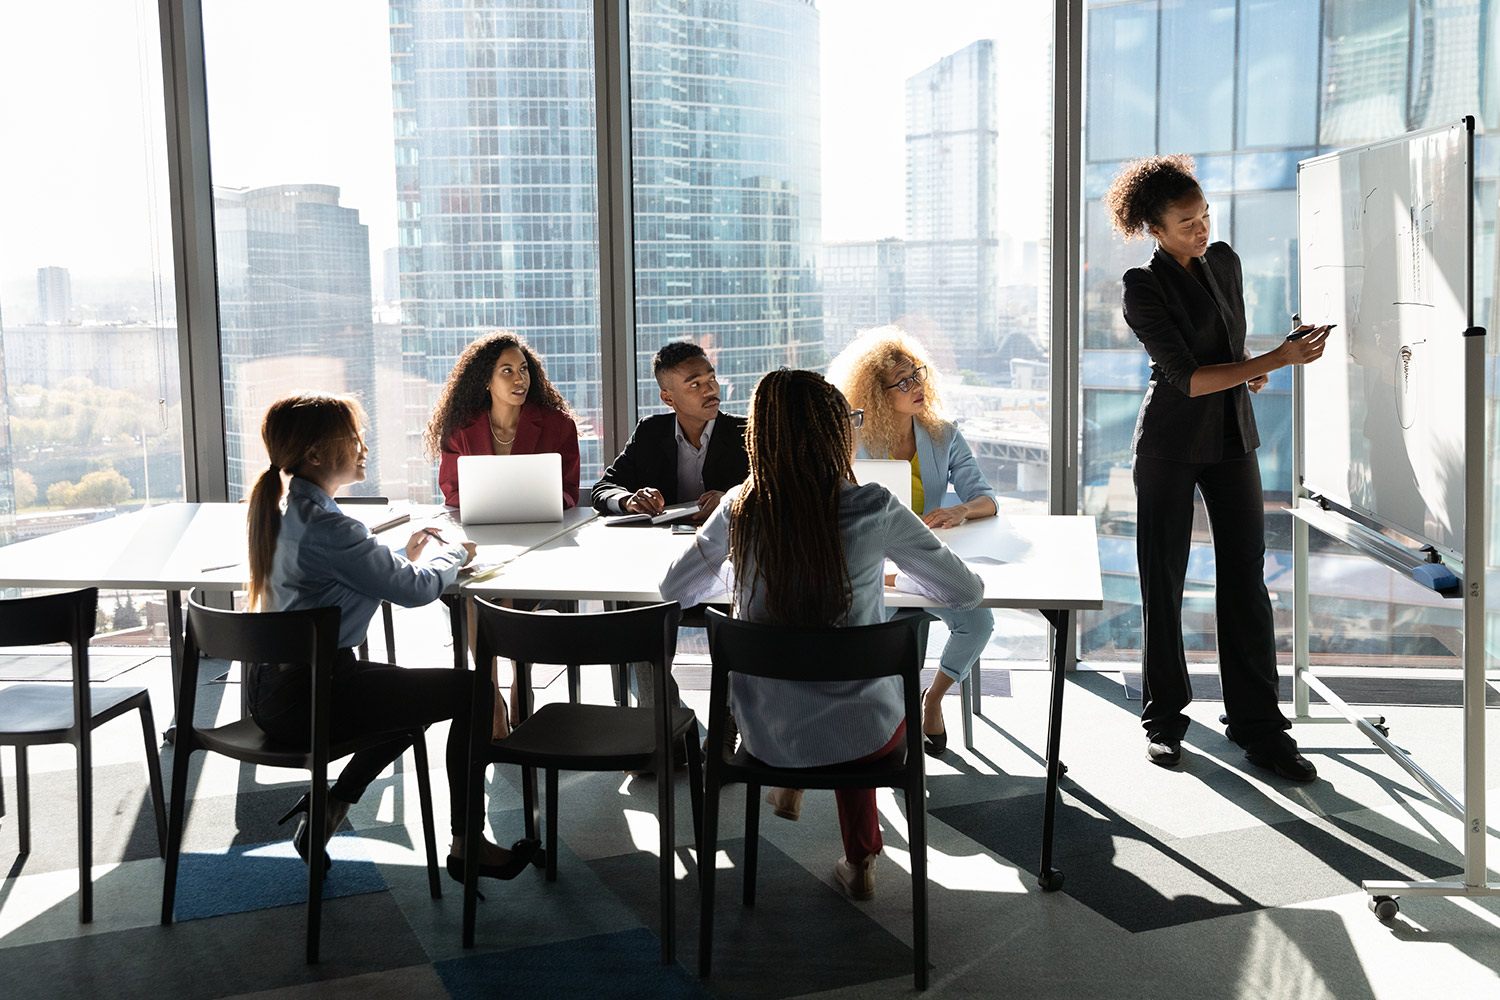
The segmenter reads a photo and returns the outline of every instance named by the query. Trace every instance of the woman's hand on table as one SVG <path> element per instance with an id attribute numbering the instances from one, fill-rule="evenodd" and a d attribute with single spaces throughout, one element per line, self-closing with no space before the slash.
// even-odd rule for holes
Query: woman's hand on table
<path id="1" fill-rule="evenodd" d="M 936 508 L 922 516 L 923 523 L 932 528 L 948 528 L 955 527 L 963 523 L 966 518 L 966 509 L 962 506 Z"/>

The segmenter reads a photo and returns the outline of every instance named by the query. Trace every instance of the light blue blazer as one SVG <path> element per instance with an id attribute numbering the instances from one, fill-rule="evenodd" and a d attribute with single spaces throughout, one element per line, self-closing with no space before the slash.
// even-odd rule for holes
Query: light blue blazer
<path id="1" fill-rule="evenodd" d="M 954 422 L 943 421 L 941 438 L 935 440 L 919 423 L 913 422 L 924 495 L 923 515 L 945 504 L 950 482 L 960 502 L 966 503 L 981 496 L 989 497 L 998 509 L 996 494 L 983 475 L 968 444 Z M 863 439 L 857 445 L 856 458 L 886 457 L 868 455 Z"/>

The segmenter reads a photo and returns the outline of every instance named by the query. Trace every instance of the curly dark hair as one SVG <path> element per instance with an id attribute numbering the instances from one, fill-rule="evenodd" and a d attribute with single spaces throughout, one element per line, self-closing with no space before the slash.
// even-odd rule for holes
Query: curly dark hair
<path id="1" fill-rule="evenodd" d="M 1168 205 L 1188 195 L 1202 192 L 1194 173 L 1196 161 L 1184 153 L 1141 158 L 1125 163 L 1113 180 L 1104 198 L 1112 227 L 1126 240 L 1146 238 L 1150 225 L 1159 223 Z"/>
<path id="2" fill-rule="evenodd" d="M 424 435 L 424 442 L 429 458 L 437 458 L 442 447 L 455 430 L 491 406 L 488 384 L 501 354 L 513 347 L 521 351 L 530 372 L 531 380 L 525 402 L 573 415 L 572 409 L 548 379 L 540 359 L 531 349 L 523 336 L 511 331 L 496 331 L 474 340 L 457 359 L 441 392 Z"/>
<path id="3" fill-rule="evenodd" d="M 679 341 L 666 344 L 657 351 L 653 359 L 653 375 L 659 383 L 663 372 L 669 371 L 688 360 L 700 357 L 706 357 L 705 351 L 697 344 L 687 341 Z"/>

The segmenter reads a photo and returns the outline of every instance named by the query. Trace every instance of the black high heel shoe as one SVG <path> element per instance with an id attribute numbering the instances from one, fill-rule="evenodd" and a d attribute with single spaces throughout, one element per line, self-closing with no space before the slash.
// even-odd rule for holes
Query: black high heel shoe
<path id="1" fill-rule="evenodd" d="M 306 793 L 277 822 L 278 826 L 283 825 L 294 817 L 298 817 L 298 823 L 293 833 L 292 840 L 295 850 L 304 863 L 309 863 L 309 819 L 310 793 Z M 331 859 L 325 849 L 323 853 L 324 869 L 325 877 L 331 866 Z"/>
<path id="2" fill-rule="evenodd" d="M 513 843 L 509 850 L 510 857 L 506 863 L 500 865 L 480 864 L 478 868 L 478 876 L 504 880 L 513 880 L 530 864 L 536 856 L 542 853 L 540 840 L 523 838 Z M 447 871 L 451 878 L 462 884 L 465 880 L 466 871 L 464 859 L 460 856 L 450 854 L 447 858 Z M 479 898 L 484 899 L 483 895 L 479 893 Z"/>
<path id="3" fill-rule="evenodd" d="M 936 734 L 922 733 L 922 750 L 930 757 L 940 757 L 947 749 L 948 738 L 945 730 Z M 922 703 L 925 707 L 925 700 L 930 689 L 923 689 L 921 696 Z"/>

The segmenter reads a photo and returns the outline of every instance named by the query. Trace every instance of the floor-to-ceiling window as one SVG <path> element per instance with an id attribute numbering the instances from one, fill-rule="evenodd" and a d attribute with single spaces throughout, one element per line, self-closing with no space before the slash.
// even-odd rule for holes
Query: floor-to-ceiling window
<path id="1" fill-rule="evenodd" d="M 96 0 L 80 4 L 6 5 L 0 12 L 0 131 L 7 137 L 0 178 L 10 195 L 0 247 L 0 544 L 8 544 L 183 497 L 183 459 L 176 320 L 157 23 L 154 4 Z M 139 644 L 166 640 L 160 594 L 101 593 L 98 625 L 106 643 Z"/>
<path id="2" fill-rule="evenodd" d="M 1133 662 L 1140 656 L 1139 592 L 1135 577 L 1133 492 L 1130 481 L 1130 432 L 1148 374 L 1143 352 L 1119 314 L 1119 275 L 1151 253 L 1149 244 L 1124 244 L 1110 232 L 1099 200 L 1121 162 L 1135 156 L 1172 152 L 1193 154 L 1214 213 L 1214 238 L 1231 242 L 1243 261 L 1251 350 L 1260 353 L 1276 345 L 1298 308 L 1296 273 L 1296 162 L 1309 156 L 1474 114 L 1494 128 L 1497 70 L 1489 58 L 1497 14 L 1490 3 L 1399 0 L 1090 0 L 1087 12 L 1085 138 L 1081 506 L 1100 520 L 1107 603 L 1104 612 L 1084 614 L 1079 652 L 1088 660 Z M 1314 661 L 1416 665 L 1453 664 L 1458 611 L 1438 597 L 1316 536 L 1311 575 Z M 1281 370 L 1255 399 L 1268 526 L 1266 574 L 1285 650 L 1290 640 L 1290 521 L 1281 509 L 1291 496 L 1291 377 Z M 1214 660 L 1211 544 L 1200 512 L 1190 566 L 1184 626 L 1191 659 Z M 1494 206 L 1481 196 L 1477 269 L 1481 315 L 1488 315 Z M 1496 153 L 1481 139 L 1479 174 L 1494 177 Z"/>

